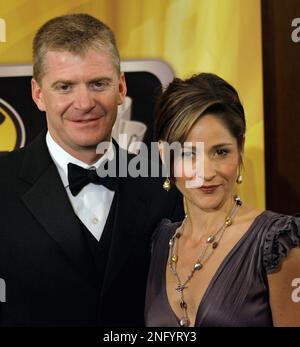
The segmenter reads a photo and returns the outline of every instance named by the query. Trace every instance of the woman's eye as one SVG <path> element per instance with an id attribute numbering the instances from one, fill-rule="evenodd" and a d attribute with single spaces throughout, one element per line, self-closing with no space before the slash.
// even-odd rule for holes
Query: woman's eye
<path id="1" fill-rule="evenodd" d="M 187 151 L 183 151 L 182 153 L 182 157 L 189 158 L 193 158 L 194 154 L 194 152 Z"/>
<path id="2" fill-rule="evenodd" d="M 229 152 L 227 149 L 225 149 L 219 148 L 221 149 L 217 149 L 215 152 L 215 156 L 219 157 L 217 156 L 219 156 L 223 157 L 227 155 Z"/>

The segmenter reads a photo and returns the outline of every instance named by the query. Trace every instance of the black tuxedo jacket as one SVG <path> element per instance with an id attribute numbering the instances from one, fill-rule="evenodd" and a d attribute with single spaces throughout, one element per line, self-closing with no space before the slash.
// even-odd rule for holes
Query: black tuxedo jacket
<path id="1" fill-rule="evenodd" d="M 105 271 L 100 275 L 94 271 L 90 251 L 82 237 L 82 229 L 69 201 L 56 167 L 49 154 L 43 133 L 30 146 L 0 158 L 0 277 L 6 282 L 6 302 L 0 303 L 0 326 L 143 326 L 143 320 L 145 290 L 149 261 L 151 236 L 153 231 L 162 218 L 177 220 L 183 219 L 182 201 L 177 190 L 173 188 L 168 194 L 162 188 L 163 178 L 120 178 L 119 191 L 115 193 L 113 205 L 113 218 L 105 227 L 111 237 L 110 246 L 107 252 Z M 131 155 L 124 151 L 130 160 Z"/>

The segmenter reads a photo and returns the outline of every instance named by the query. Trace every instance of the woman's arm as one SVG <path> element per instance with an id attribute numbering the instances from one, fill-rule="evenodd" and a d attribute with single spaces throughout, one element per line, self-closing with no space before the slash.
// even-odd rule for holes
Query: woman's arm
<path id="1" fill-rule="evenodd" d="M 270 302 L 274 326 L 279 327 L 287 326 L 290 327 L 300 327 L 300 247 L 296 247 L 291 250 L 286 258 L 282 261 L 281 265 L 276 272 L 268 275 L 268 280 L 270 295 Z"/>

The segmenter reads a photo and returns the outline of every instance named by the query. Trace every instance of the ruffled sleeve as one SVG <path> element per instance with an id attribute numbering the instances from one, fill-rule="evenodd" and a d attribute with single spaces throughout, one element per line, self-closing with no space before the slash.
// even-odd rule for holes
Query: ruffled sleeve
<path id="1" fill-rule="evenodd" d="M 300 218 L 298 217 L 283 215 L 277 215 L 269 226 L 268 230 L 266 234 L 264 245 L 263 256 L 264 268 L 268 274 L 276 270 L 276 269 L 280 264 L 284 257 L 286 257 L 291 249 L 300 245 Z"/>

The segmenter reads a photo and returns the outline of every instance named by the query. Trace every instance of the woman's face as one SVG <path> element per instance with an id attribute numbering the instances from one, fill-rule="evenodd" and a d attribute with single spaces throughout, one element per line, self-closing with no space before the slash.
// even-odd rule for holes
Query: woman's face
<path id="1" fill-rule="evenodd" d="M 220 208 L 234 193 L 234 188 L 236 181 L 238 169 L 240 162 L 240 155 L 236 138 L 233 137 L 223 122 L 215 116 L 208 114 L 199 119 L 192 128 L 187 137 L 185 143 L 192 143 L 192 146 L 184 146 L 182 155 L 175 159 L 174 164 L 175 177 L 182 171 L 181 177 L 176 177 L 176 186 L 186 198 L 189 203 L 194 205 L 203 210 L 214 210 Z M 195 147 L 198 142 L 203 142 L 204 147 L 200 169 L 199 171 L 199 163 L 196 167 L 196 160 L 200 160 L 201 156 L 196 155 Z M 189 189 L 189 183 L 191 179 L 195 181 L 196 177 L 203 182 Z"/>

